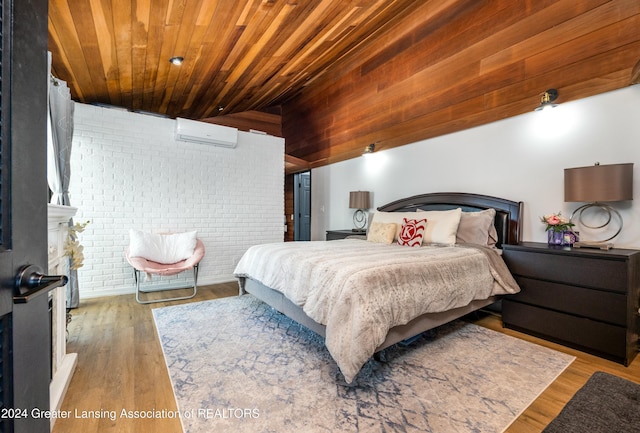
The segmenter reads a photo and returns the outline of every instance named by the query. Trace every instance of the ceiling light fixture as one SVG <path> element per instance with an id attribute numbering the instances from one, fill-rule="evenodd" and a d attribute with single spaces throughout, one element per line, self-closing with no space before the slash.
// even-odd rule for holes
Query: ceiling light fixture
<path id="1" fill-rule="evenodd" d="M 372 143 L 366 146 L 364 151 L 363 154 L 364 155 L 373 153 L 375 150 L 375 145 L 376 144 Z"/>
<path id="2" fill-rule="evenodd" d="M 170 63 L 171 63 L 174 65 L 178 65 L 178 66 L 182 64 L 184 60 L 184 58 L 179 56 L 174 56 L 169 59 Z"/>
<path id="3" fill-rule="evenodd" d="M 548 107 L 554 108 L 559 104 L 552 103 L 557 99 L 558 95 L 558 91 L 555 89 L 547 89 L 542 95 L 540 105 L 533 111 L 539 111 L 544 109 Z"/>

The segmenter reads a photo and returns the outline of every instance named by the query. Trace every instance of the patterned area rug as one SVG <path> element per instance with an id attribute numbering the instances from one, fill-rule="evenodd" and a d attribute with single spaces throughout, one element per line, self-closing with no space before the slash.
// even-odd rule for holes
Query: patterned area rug
<path id="1" fill-rule="evenodd" d="M 153 313 L 185 432 L 292 432 L 501 432 L 573 361 L 573 357 L 471 324 L 457 321 L 428 332 L 407 346 L 398 345 L 385 351 L 385 362 L 369 361 L 351 386 L 347 386 L 319 336 L 294 322 L 249 295 L 154 309 Z"/>

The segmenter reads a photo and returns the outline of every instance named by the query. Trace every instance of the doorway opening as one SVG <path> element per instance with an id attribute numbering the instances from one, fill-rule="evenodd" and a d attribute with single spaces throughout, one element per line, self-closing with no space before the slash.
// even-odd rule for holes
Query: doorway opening
<path id="1" fill-rule="evenodd" d="M 309 241 L 311 237 L 310 233 L 311 215 L 311 174 L 309 170 L 305 172 L 297 173 L 294 176 L 294 241 Z"/>

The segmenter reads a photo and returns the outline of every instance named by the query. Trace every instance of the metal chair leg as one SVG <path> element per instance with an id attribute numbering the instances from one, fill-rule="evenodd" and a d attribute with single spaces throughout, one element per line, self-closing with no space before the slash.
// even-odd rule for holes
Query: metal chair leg
<path id="1" fill-rule="evenodd" d="M 134 276 L 136 287 L 136 301 L 141 304 L 147 304 L 161 302 L 166 302 L 173 301 L 190 299 L 196 296 L 197 292 L 197 280 L 198 274 L 199 264 L 197 264 L 193 267 L 194 277 L 194 282 L 193 291 L 191 294 L 181 297 L 165 298 L 154 300 L 140 300 L 140 293 L 149 293 L 153 291 L 146 290 L 141 290 L 140 285 L 140 278 L 139 273 L 141 272 L 134 268 Z M 160 292 L 170 290 L 176 290 L 174 289 L 168 289 L 164 290 L 157 290 Z"/>

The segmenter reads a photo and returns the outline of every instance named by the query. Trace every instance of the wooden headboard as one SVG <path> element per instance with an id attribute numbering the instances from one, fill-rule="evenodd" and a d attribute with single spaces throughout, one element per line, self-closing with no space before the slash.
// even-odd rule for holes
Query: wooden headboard
<path id="1" fill-rule="evenodd" d="M 504 244 L 516 244 L 521 241 L 522 202 L 517 202 L 490 196 L 466 193 L 428 193 L 401 199 L 384 205 L 377 208 L 378 211 L 393 212 L 414 211 L 418 209 L 425 210 L 444 210 L 460 208 L 464 211 L 479 211 L 491 208 L 496 209 L 495 225 L 498 235 L 497 248 Z"/>

